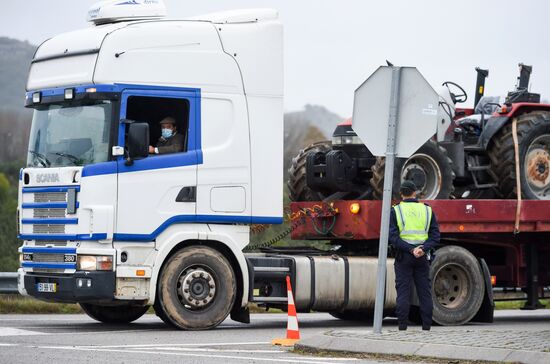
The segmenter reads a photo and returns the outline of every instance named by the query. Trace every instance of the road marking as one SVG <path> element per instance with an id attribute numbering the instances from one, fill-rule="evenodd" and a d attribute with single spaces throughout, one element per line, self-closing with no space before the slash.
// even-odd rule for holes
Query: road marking
<path id="1" fill-rule="evenodd" d="M 270 342 L 265 341 L 263 342 L 231 342 L 209 343 L 199 343 L 165 344 L 138 344 L 114 345 L 100 346 L 102 345 L 94 346 L 78 346 L 84 348 L 140 348 L 161 347 L 165 347 L 169 346 L 180 347 L 205 346 L 221 346 L 244 345 L 259 345 L 270 344 Z"/>
<path id="2" fill-rule="evenodd" d="M 290 359 L 309 360 L 315 360 L 334 361 L 356 361 L 360 359 L 354 358 L 335 358 L 331 357 L 329 358 L 313 357 L 307 358 L 309 357 L 287 357 Z"/>
<path id="3" fill-rule="evenodd" d="M 0 343 L 0 346 L 18 346 L 18 344 L 8 343 Z"/>
<path id="4" fill-rule="evenodd" d="M 25 336 L 38 335 L 42 335 L 45 333 L 33 331 L 28 330 L 24 330 L 16 328 L 4 327 L 0 327 L 0 336 Z"/>
<path id="5" fill-rule="evenodd" d="M 54 346 L 38 346 L 39 349 L 67 350 L 76 351 L 90 351 L 103 352 L 126 353 L 130 353 L 134 354 L 139 353 L 143 354 L 164 355 L 191 357 L 200 357 L 224 359 L 234 359 L 246 361 L 277 362 L 311 364 L 326 364 L 326 361 L 322 361 L 305 360 L 302 358 L 298 359 L 282 358 L 281 359 L 245 356 L 224 355 L 208 354 L 202 354 L 186 352 L 179 353 L 169 352 L 160 352 L 144 350 L 129 350 L 121 349 L 117 350 L 113 349 L 87 348 L 82 347 Z M 282 351 L 278 353 L 284 354 L 286 352 Z"/>
<path id="6" fill-rule="evenodd" d="M 198 352 L 213 352 L 234 353 L 238 353 L 242 352 L 249 353 L 280 353 L 285 351 L 279 350 L 261 350 L 239 349 L 216 349 L 202 348 L 168 347 L 151 347 L 150 349 L 158 350 L 175 351 Z"/>

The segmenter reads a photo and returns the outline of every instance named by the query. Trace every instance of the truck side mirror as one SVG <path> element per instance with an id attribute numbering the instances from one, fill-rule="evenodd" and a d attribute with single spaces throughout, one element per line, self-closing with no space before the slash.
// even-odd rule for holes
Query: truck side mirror
<path id="1" fill-rule="evenodd" d="M 146 158 L 149 154 L 149 127 L 148 123 L 141 123 L 135 122 L 128 125 L 126 144 L 126 164 L 129 165 L 133 164 L 133 160 Z"/>

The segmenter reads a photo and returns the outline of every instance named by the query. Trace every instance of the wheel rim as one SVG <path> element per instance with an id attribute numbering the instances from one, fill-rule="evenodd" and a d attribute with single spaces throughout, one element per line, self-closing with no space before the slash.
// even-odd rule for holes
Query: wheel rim
<path id="1" fill-rule="evenodd" d="M 180 301 L 185 308 L 191 310 L 200 310 L 204 309 L 210 305 L 214 299 L 216 292 L 216 281 L 213 275 L 207 267 L 199 266 L 194 266 L 184 269 L 178 278 L 177 289 L 177 294 Z"/>
<path id="2" fill-rule="evenodd" d="M 530 144 L 525 157 L 524 164 L 524 170 L 528 187 L 533 194 L 539 199 L 546 200 L 550 199 L 550 135 L 543 135 L 538 137 Z"/>
<path id="3" fill-rule="evenodd" d="M 402 169 L 401 177 L 401 181 L 410 180 L 414 182 L 420 192 L 420 197 L 427 199 L 435 199 L 441 190 L 441 183 L 442 179 L 441 175 L 441 171 L 437 163 L 431 156 L 424 154 L 417 154 L 414 155 L 406 161 Z"/>
<path id="4" fill-rule="evenodd" d="M 436 299 L 440 305 L 449 309 L 455 309 L 465 304 L 467 300 L 470 285 L 468 280 L 466 271 L 461 266 L 454 264 L 448 264 L 443 266 L 437 271 L 435 275 L 433 288 Z"/>

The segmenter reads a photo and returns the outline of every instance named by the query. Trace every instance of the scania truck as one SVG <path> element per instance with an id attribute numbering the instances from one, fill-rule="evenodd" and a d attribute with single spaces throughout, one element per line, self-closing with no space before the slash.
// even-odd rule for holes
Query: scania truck
<path id="1" fill-rule="evenodd" d="M 259 9 L 223 12 L 182 20 L 166 20 L 164 6 L 160 0 L 115 1 L 101 2 L 88 12 L 91 27 L 53 37 L 39 46 L 30 66 L 25 104 L 34 111 L 26 166 L 19 175 L 18 234 L 22 242 L 18 285 L 20 293 L 46 301 L 79 303 L 88 316 L 106 323 L 126 323 L 141 317 L 151 305 L 163 321 L 180 329 L 204 329 L 216 327 L 228 316 L 237 321 L 249 322 L 248 303 L 286 308 L 286 275 L 291 277 L 297 311 L 325 311 L 341 318 L 368 318 L 373 310 L 376 285 L 376 243 L 368 239 L 358 240 L 353 249 L 327 252 L 311 250 L 293 251 L 275 250 L 245 254 L 252 224 L 279 224 L 283 222 L 283 29 L 275 10 Z M 471 320 L 485 304 L 487 317 L 493 317 L 489 273 L 481 260 L 472 258 L 481 299 L 475 298 L 474 314 L 453 315 L 457 308 L 451 304 L 434 319 L 445 324 L 460 324 Z M 168 154 L 148 154 L 161 135 L 159 122 L 167 116 L 175 118 L 177 131 L 184 139 L 184 151 Z M 296 223 L 334 217 L 312 206 L 302 208 L 293 215 Z M 389 313 L 396 306 L 392 260 L 388 259 L 385 306 Z M 356 208 L 355 201 L 345 201 L 339 209 Z M 448 273 L 441 284 L 452 284 L 453 275 Z M 538 228 L 550 230 L 548 222 Z M 459 293 L 468 294 L 467 284 Z M 368 220 L 374 216 L 356 215 Z"/>

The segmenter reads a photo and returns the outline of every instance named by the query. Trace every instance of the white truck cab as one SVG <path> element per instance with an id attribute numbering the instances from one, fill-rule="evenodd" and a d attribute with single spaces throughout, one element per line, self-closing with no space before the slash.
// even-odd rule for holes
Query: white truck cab
<path id="1" fill-rule="evenodd" d="M 162 267 L 172 268 L 179 296 L 164 299 L 161 317 L 180 327 L 190 328 L 214 326 L 226 317 L 231 309 L 245 307 L 249 297 L 248 267 L 242 249 L 249 243 L 249 224 L 276 224 L 282 222 L 283 112 L 282 26 L 275 10 L 261 9 L 212 14 L 185 20 L 165 20 L 162 1 L 109 1 L 93 6 L 87 17 L 95 24 L 88 28 L 56 36 L 40 45 L 30 66 L 25 106 L 34 109 L 27 164 L 20 174 L 19 201 L 19 236 L 23 241 L 19 286 L 21 293 L 56 302 L 79 302 L 91 316 L 107 322 L 111 316 L 126 322 L 157 301 Z M 161 134 L 159 122 L 168 115 L 176 120 L 177 130 L 184 138 L 184 150 L 176 153 L 148 155 L 148 146 L 155 145 Z M 180 320 L 171 300 L 184 299 L 181 309 L 197 312 L 212 304 L 221 304 L 214 314 L 199 323 Z M 192 261 L 203 254 L 214 260 L 213 267 Z M 176 254 L 189 246 L 197 247 L 186 260 Z M 227 287 L 222 287 L 221 276 L 233 282 Z M 187 266 L 171 264 L 176 256 Z M 212 298 L 223 294 L 227 295 L 221 301 Z"/>
<path id="2" fill-rule="evenodd" d="M 158 316 L 167 323 L 183 329 L 213 328 L 228 316 L 240 322 L 249 322 L 247 303 L 254 302 L 269 307 L 286 308 L 287 300 L 286 276 L 290 276 L 298 311 L 325 311 L 342 318 L 368 315 L 374 306 L 376 258 L 365 256 L 340 256 L 312 251 L 274 251 L 244 255 L 243 248 L 249 244 L 250 224 L 278 224 L 283 222 L 283 90 L 282 27 L 275 10 L 257 9 L 217 13 L 184 20 L 165 20 L 163 3 L 158 0 L 116 0 L 95 4 L 87 16 L 94 24 L 89 28 L 56 36 L 40 45 L 32 61 L 27 85 L 26 106 L 34 110 L 27 165 L 20 173 L 18 216 L 21 260 L 19 291 L 45 301 L 79 303 L 87 314 L 101 322 L 130 322 L 142 316 L 152 304 Z M 160 121 L 167 117 L 173 118 L 183 146 L 175 153 L 148 154 L 161 137 Z M 395 306 L 394 271 L 388 268 L 385 307 L 390 310 Z"/>

